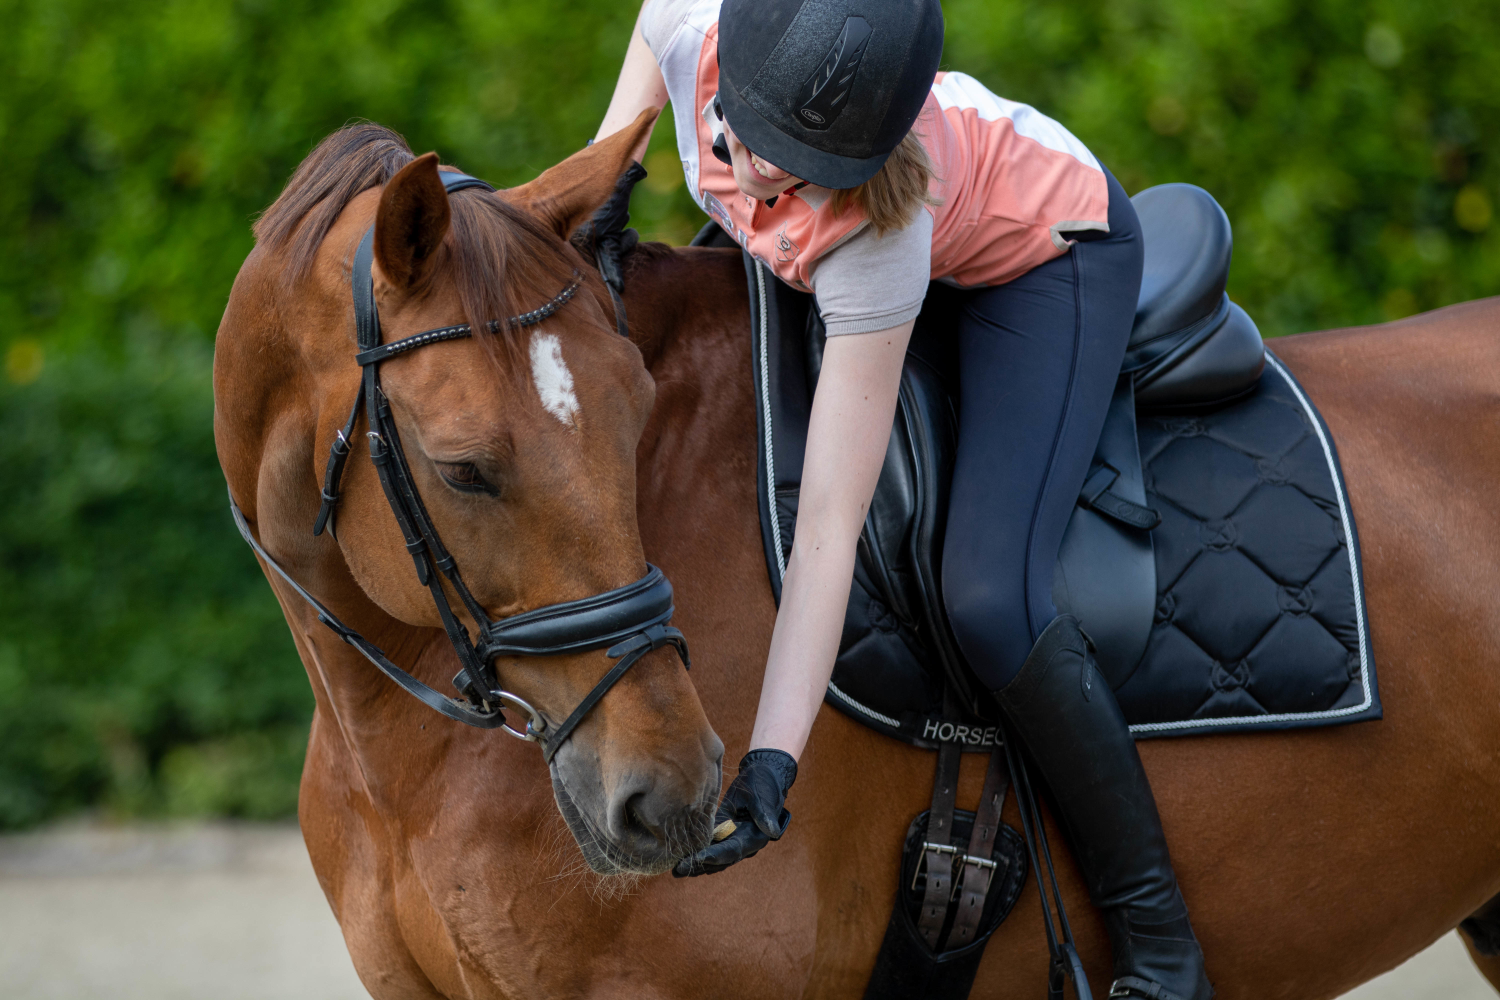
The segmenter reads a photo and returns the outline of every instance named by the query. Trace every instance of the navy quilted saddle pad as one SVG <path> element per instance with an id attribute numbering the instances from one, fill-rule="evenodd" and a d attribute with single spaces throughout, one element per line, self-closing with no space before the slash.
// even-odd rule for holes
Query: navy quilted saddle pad
<path id="1" fill-rule="evenodd" d="M 1157 570 L 1158 603 L 1147 649 L 1138 667 L 1115 692 L 1137 736 L 1242 728 L 1287 728 L 1379 718 L 1381 713 L 1363 603 L 1357 539 L 1332 438 L 1318 414 L 1288 371 L 1268 350 L 1266 370 L 1256 391 L 1246 399 L 1216 412 L 1190 416 L 1139 416 L 1138 431 L 1148 502 L 1163 518 L 1152 534 Z"/>

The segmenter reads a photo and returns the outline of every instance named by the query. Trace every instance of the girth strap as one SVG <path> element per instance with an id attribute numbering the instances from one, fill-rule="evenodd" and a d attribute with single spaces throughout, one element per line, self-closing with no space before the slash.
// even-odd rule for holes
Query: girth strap
<path id="1" fill-rule="evenodd" d="M 994 851 L 1001 824 L 1001 812 L 1009 784 L 1003 748 L 997 746 L 990 756 L 979 806 L 975 814 L 966 851 L 954 844 L 955 801 L 963 747 L 956 742 L 943 742 L 939 748 L 932 801 L 928 816 L 923 851 L 915 874 L 927 873 L 916 929 L 933 955 L 959 950 L 977 940 L 986 902 L 997 876 L 1005 877 L 1009 858 L 996 859 Z M 945 697 L 945 715 L 952 710 L 952 699 Z"/>
<path id="2" fill-rule="evenodd" d="M 942 951 L 942 931 L 946 921 L 951 894 L 956 849 L 951 842 L 957 787 L 962 751 L 958 743 L 946 742 L 940 744 L 922 863 L 926 872 L 926 882 L 922 906 L 917 923 L 920 934 L 930 950 L 936 953 Z M 952 703 L 945 699 L 945 709 Z"/>
<path id="3" fill-rule="evenodd" d="M 991 752 L 980 802 L 974 820 L 967 854 L 962 858 L 961 877 L 957 889 L 958 903 L 946 947 L 950 950 L 962 947 L 974 940 L 978 930 L 989 890 L 994 886 L 999 864 L 994 857 L 994 848 L 1001 822 L 1001 812 L 1009 784 L 1003 749 L 998 746 Z"/>

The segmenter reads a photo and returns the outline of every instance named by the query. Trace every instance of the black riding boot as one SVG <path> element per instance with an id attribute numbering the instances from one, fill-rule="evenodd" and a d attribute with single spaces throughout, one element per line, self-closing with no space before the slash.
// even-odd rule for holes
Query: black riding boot
<path id="1" fill-rule="evenodd" d="M 1105 915 L 1114 953 L 1113 997 L 1147 997 L 1162 1000 L 1207 1000 L 1213 992 L 1205 974 L 1202 952 L 1192 930 L 1171 863 L 1154 798 L 1120 707 L 1097 667 L 1076 619 L 1066 615 L 1056 618 L 1041 635 L 1016 678 L 995 694 L 1050 787 L 1093 900 Z"/>

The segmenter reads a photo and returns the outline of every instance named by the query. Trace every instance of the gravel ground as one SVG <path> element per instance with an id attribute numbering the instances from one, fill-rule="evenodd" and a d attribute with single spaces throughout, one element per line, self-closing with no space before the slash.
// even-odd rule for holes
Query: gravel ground
<path id="1" fill-rule="evenodd" d="M 317 885 L 297 830 L 293 827 L 211 824 L 162 827 L 65 826 L 37 833 L 0 837 L 0 1000 L 360 1000 L 367 997 L 352 968 L 337 927 Z M 1343 1000 L 1495 1000 L 1496 995 L 1474 969 L 1457 937 L 1451 934 L 1398 969 L 1347 995 Z"/>

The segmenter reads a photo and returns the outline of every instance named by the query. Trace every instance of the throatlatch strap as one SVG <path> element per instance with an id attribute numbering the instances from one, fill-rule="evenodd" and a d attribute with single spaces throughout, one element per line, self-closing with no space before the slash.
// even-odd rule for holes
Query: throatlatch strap
<path id="1" fill-rule="evenodd" d="M 350 414 L 344 426 L 338 433 L 332 447 L 326 468 L 320 508 L 313 530 L 314 536 L 319 536 L 325 528 L 338 501 L 342 474 L 351 449 L 351 440 L 361 407 L 362 396 L 356 395 Z"/>

